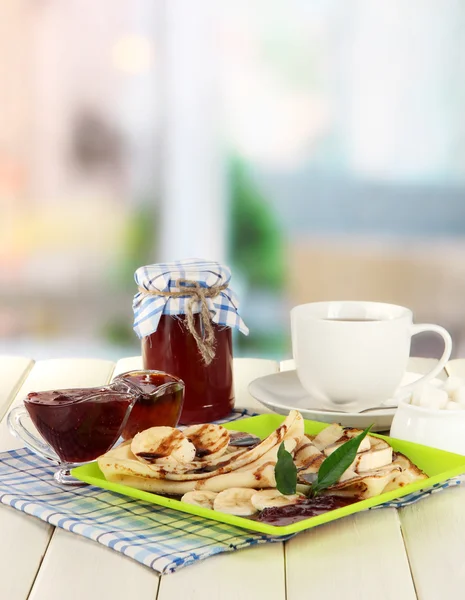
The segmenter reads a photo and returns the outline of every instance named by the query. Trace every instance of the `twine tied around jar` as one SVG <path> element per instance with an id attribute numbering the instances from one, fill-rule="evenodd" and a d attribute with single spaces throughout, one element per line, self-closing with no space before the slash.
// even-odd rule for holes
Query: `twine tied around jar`
<path id="1" fill-rule="evenodd" d="M 148 290 L 139 286 L 139 292 L 146 295 L 162 296 L 175 298 L 180 297 L 189 297 L 186 307 L 187 328 L 194 338 L 205 364 L 209 365 L 215 357 L 215 348 L 216 342 L 214 329 L 212 323 L 211 316 L 206 299 L 218 296 L 220 292 L 227 288 L 228 284 L 206 287 L 202 287 L 197 281 L 180 278 L 176 280 L 176 287 L 183 290 L 178 292 L 174 291 L 166 291 Z M 200 322 L 203 335 L 199 335 L 196 329 L 194 319 L 193 307 L 196 302 L 200 303 Z"/>

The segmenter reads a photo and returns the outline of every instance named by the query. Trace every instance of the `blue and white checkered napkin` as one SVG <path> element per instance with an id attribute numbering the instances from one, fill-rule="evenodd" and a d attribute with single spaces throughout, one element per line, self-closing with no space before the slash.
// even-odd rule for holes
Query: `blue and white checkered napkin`
<path id="1" fill-rule="evenodd" d="M 132 558 L 162 574 L 171 573 L 180 568 L 216 554 L 240 549 L 259 544 L 286 540 L 293 536 L 269 536 L 198 517 L 124 496 L 92 486 L 75 487 L 59 485 L 52 477 L 57 467 L 26 449 L 0 453 L 0 502 L 39 518 L 55 526 L 89 538 Z M 245 410 L 235 410 L 232 414 L 217 423 L 234 421 L 252 415 Z"/>
<path id="2" fill-rule="evenodd" d="M 53 475 L 56 467 L 24 448 L 0 454 L 0 502 L 41 519 L 53 525 L 91 539 L 128 556 L 160 573 L 171 573 L 180 568 L 219 553 L 232 551 L 267 542 L 285 541 L 293 535 L 274 537 L 256 533 L 127 497 L 92 486 L 80 487 L 64 487 L 55 482 Z M 434 492 L 461 483 L 458 478 L 427 490 L 418 492 L 380 506 L 400 507 L 416 501 Z M 233 417 L 240 418 L 245 414 L 238 411 Z"/>
<path id="3" fill-rule="evenodd" d="M 229 268 L 216 262 L 211 262 L 199 259 L 189 259 L 175 262 L 157 264 L 140 267 L 135 274 L 135 280 L 139 287 L 150 292 L 178 292 L 182 290 L 175 285 L 179 279 L 197 282 L 203 289 L 230 284 L 231 274 Z M 135 295 L 133 302 L 134 318 L 134 330 L 140 338 L 147 336 L 157 330 L 161 314 L 170 315 L 185 314 L 187 302 L 191 297 L 175 297 L 151 295 L 140 292 Z M 235 328 L 247 335 L 248 329 L 238 313 L 239 302 L 231 288 L 227 287 L 215 297 L 205 299 L 214 323 L 228 327 Z M 193 313 L 200 312 L 199 302 L 194 302 Z M 190 287 L 186 284 L 186 290 Z"/>
<path id="4" fill-rule="evenodd" d="M 216 554 L 240 549 L 267 542 L 281 541 L 286 538 L 263 535 L 134 499 L 91 486 L 83 487 L 63 487 L 53 480 L 54 467 L 25 448 L 0 454 L 0 502 L 39 518 L 53 525 L 96 541 L 128 556 L 160 573 L 170 573 L 180 568 Z"/>

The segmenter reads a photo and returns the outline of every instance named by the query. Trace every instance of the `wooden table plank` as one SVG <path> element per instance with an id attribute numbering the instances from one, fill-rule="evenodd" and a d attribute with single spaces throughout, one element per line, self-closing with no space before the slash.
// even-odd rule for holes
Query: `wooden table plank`
<path id="1" fill-rule="evenodd" d="M 235 358 L 233 362 L 234 383 L 235 393 L 235 404 L 237 408 L 244 408 L 257 413 L 267 413 L 272 412 L 252 397 L 248 391 L 248 385 L 256 378 L 275 373 L 279 371 L 279 362 L 266 359 L 240 358 Z"/>
<path id="2" fill-rule="evenodd" d="M 40 520 L 32 519 L 10 507 L 0 505 L 0 576 L 2 595 L 10 600 L 22 600 L 26 598 L 51 535 L 53 528 Z M 1 415 L 2 418 L 23 383 L 34 363 L 31 359 L 16 357 L 0 356 L 0 375 Z M 4 435 L 0 442 L 0 451 L 8 450 L 13 445 L 18 445 L 15 441 L 6 431 L 6 426 L 2 424 Z"/>
<path id="3" fill-rule="evenodd" d="M 285 600 L 285 581 L 283 551 L 283 544 L 279 542 L 250 548 L 236 552 L 216 556 L 185 568 L 173 574 L 165 576 L 161 580 L 158 600 L 172 600 L 179 597 L 185 600 Z"/>
<path id="4" fill-rule="evenodd" d="M 56 529 L 31 593 L 29 600 L 80 600 L 84 598 L 88 600 L 121 599 L 156 600 L 159 579 L 152 570 L 106 547 L 67 531 Z"/>
<path id="5" fill-rule="evenodd" d="M 383 509 L 360 513 L 310 530 L 292 538 L 285 546 L 287 582 L 287 600 L 301 600 L 303 590 L 307 590 L 310 597 L 320 600 L 332 600 L 336 598 L 347 600 L 371 600 L 375 597 L 379 600 L 415 600 L 416 596 L 410 573 L 408 560 L 402 538 L 398 516 L 395 509 Z"/>
<path id="6" fill-rule="evenodd" d="M 35 362 L 29 358 L 6 356 L 1 355 L 0 358 L 0 419 L 2 418 L 12 402 L 20 387 Z"/>
<path id="7" fill-rule="evenodd" d="M 399 511 L 404 538 L 417 593 L 419 600 L 433 600 L 463 597 L 465 588 L 465 486 L 461 486 L 443 491 Z"/>
<path id="8" fill-rule="evenodd" d="M 279 371 L 281 372 L 286 371 L 295 370 L 295 361 L 292 359 L 288 359 L 280 361 L 279 367 Z"/>
<path id="9" fill-rule="evenodd" d="M 115 377 L 120 374 L 129 371 L 134 370 L 138 370 L 142 369 L 142 356 L 131 357 L 125 358 L 118 360 L 115 366 L 113 377 Z"/>
<path id="10" fill-rule="evenodd" d="M 36 519 L 5 505 L 0 505 L 0 599 L 5 600 L 25 600 L 28 596 L 30 590 L 53 531 L 53 527 L 40 520 Z"/>

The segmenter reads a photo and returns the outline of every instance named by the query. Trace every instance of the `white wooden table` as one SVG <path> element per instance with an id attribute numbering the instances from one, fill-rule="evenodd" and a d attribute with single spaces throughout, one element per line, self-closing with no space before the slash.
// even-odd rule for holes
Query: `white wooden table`
<path id="1" fill-rule="evenodd" d="M 270 544 L 216 556 L 167 576 L 159 577 L 151 570 L 114 551 L 77 535 L 58 529 L 7 506 L 0 505 L 0 600 L 129 600 L 172 600 L 177 598 L 207 600 L 277 600 L 324 599 L 430 600 L 462 598 L 465 593 L 465 485 L 436 495 L 401 510 L 387 509 L 362 513 L 302 533 L 286 543 Z M 28 392 L 59 387 L 94 386 L 107 383 L 115 374 L 141 366 L 140 357 L 123 359 L 116 363 L 89 359 L 35 361 L 25 358 L 0 356 L 0 452 L 19 447 L 17 440 L 8 433 L 5 416 L 10 407 L 17 405 Z M 247 394 L 247 383 L 256 377 L 290 367 L 289 363 L 250 359 L 236 359 L 235 365 L 236 404 L 260 411 L 262 407 Z"/>

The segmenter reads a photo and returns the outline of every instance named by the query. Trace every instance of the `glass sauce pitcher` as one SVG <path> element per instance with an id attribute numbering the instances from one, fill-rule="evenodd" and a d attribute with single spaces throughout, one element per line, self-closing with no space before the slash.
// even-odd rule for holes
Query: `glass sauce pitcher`
<path id="1" fill-rule="evenodd" d="M 29 393 L 24 400 L 24 405 L 15 408 L 9 413 L 7 422 L 11 433 L 22 440 L 26 447 L 36 454 L 58 465 L 54 478 L 60 483 L 79 485 L 83 484 L 70 476 L 70 469 L 94 460 L 112 448 L 120 438 L 129 439 L 139 431 L 158 425 L 176 426 L 181 412 L 185 385 L 180 379 L 161 372 L 138 371 L 121 374 L 110 385 L 97 388 L 68 389 Z"/>

